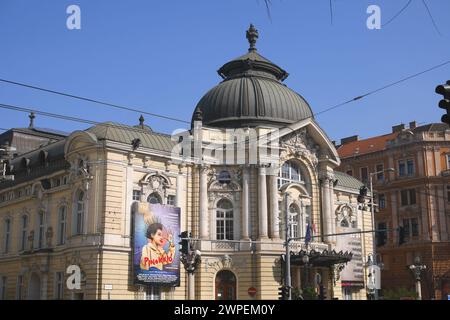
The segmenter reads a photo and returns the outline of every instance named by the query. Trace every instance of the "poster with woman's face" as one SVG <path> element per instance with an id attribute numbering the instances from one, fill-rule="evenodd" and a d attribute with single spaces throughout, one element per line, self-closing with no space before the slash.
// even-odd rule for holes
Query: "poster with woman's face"
<path id="1" fill-rule="evenodd" d="M 180 208 L 166 205 L 154 204 L 141 204 L 139 206 L 141 213 L 136 210 L 133 214 L 134 217 L 133 262 L 134 284 L 144 285 L 167 286 L 180 286 L 180 255 L 179 251 L 180 217 Z"/>

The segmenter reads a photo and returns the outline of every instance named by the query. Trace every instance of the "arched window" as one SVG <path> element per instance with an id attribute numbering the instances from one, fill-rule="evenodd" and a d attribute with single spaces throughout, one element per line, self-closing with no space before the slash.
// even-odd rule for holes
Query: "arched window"
<path id="1" fill-rule="evenodd" d="M 85 195 L 83 191 L 79 191 L 79 192 L 76 199 L 76 207 L 75 224 L 76 228 L 75 230 L 75 234 L 82 234 L 84 229 L 85 207 Z"/>
<path id="2" fill-rule="evenodd" d="M 21 249 L 22 251 L 26 249 L 27 236 L 28 226 L 28 217 L 27 215 L 23 215 L 21 221 L 22 230 L 21 235 Z"/>
<path id="3" fill-rule="evenodd" d="M 44 243 L 45 229 L 45 212 L 42 210 L 40 210 L 38 214 L 38 224 L 39 222 L 38 229 L 38 248 L 43 248 Z"/>
<path id="4" fill-rule="evenodd" d="M 229 200 L 225 199 L 221 199 L 217 204 L 216 215 L 216 240 L 234 240 L 233 215 L 233 205 Z"/>
<path id="5" fill-rule="evenodd" d="M 4 253 L 8 253 L 9 251 L 10 237 L 11 221 L 10 219 L 6 219 L 5 221 L 4 232 L 5 230 L 4 243 Z"/>
<path id="6" fill-rule="evenodd" d="M 158 193 L 153 192 L 155 193 L 150 194 L 147 199 L 147 203 L 148 202 L 151 204 L 161 204 L 162 202 L 161 198 Z"/>
<path id="7" fill-rule="evenodd" d="M 67 210 L 66 206 L 60 206 L 58 210 L 58 241 L 57 239 L 58 245 L 62 245 L 65 244 L 66 236 L 66 226 L 67 214 Z"/>
<path id="8" fill-rule="evenodd" d="M 282 186 L 287 183 L 300 183 L 304 184 L 305 183 L 301 173 L 300 167 L 299 166 L 296 162 L 292 161 L 288 161 L 284 163 L 280 169 L 278 180 L 278 189 Z"/>

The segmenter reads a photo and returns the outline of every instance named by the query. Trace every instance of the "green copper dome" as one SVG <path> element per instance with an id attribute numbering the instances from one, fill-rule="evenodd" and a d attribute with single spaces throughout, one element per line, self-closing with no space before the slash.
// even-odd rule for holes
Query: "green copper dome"
<path id="1" fill-rule="evenodd" d="M 247 32 L 247 38 L 251 44 L 248 53 L 223 65 L 217 72 L 224 80 L 205 94 L 199 102 L 194 112 L 193 118 L 201 116 L 204 125 L 216 127 L 228 127 L 233 128 L 262 125 L 284 126 L 313 116 L 312 110 L 304 98 L 282 83 L 288 76 L 287 72 L 259 54 L 254 46 L 259 34 L 252 24 Z"/>

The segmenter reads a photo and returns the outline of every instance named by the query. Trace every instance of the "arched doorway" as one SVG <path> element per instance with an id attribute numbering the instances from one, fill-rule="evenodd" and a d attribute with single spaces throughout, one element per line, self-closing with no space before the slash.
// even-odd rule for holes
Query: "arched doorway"
<path id="1" fill-rule="evenodd" d="M 223 270 L 216 274 L 215 286 L 216 290 L 215 291 L 215 300 L 236 300 L 236 278 L 233 272 L 227 270 Z"/>
<path id="2" fill-rule="evenodd" d="M 39 276 L 35 273 L 32 273 L 29 284 L 28 297 L 29 300 L 40 300 L 41 285 L 41 281 Z"/>

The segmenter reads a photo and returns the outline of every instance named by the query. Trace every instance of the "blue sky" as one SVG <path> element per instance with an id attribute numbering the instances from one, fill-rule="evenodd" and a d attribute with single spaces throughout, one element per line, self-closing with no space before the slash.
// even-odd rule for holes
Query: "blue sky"
<path id="1" fill-rule="evenodd" d="M 270 20 L 263 0 L 179 0 L 165 1 L 143 0 L 116 1 L 100 0 L 44 0 L 40 1 L 0 0 L 0 78 L 31 84 L 188 120 L 199 99 L 221 80 L 215 71 L 224 63 L 245 53 L 248 47 L 244 32 L 252 22 L 259 31 L 258 52 L 291 73 L 285 83 L 306 98 L 315 112 L 352 98 L 443 62 L 450 60 L 450 0 L 426 0 L 443 36 L 436 32 L 421 0 L 414 0 L 408 9 L 393 22 L 380 30 L 370 30 L 366 28 L 367 8 L 370 4 L 380 5 L 382 12 L 382 21 L 386 22 L 405 5 L 406 0 L 334 0 L 334 22 L 331 26 L 328 0 L 272 0 Z M 317 121 L 334 141 L 357 133 L 363 138 L 390 132 L 392 125 L 416 120 L 420 123 L 439 122 L 443 111 L 436 106 L 440 97 L 434 93 L 435 86 L 450 79 L 450 65 L 441 68 L 356 102 L 318 116 Z M 0 102 L 100 121 L 115 121 L 128 124 L 138 124 L 139 114 L 110 108 L 0 83 Z M 23 127 L 28 125 L 27 114 L 0 109 L 0 128 Z M 35 125 L 68 131 L 86 128 L 88 125 L 37 116 Z M 80 5 L 82 30 L 66 29 L 66 8 L 72 4 Z M 146 116 L 146 121 L 154 130 L 169 133 L 181 127 L 179 123 Z"/>

